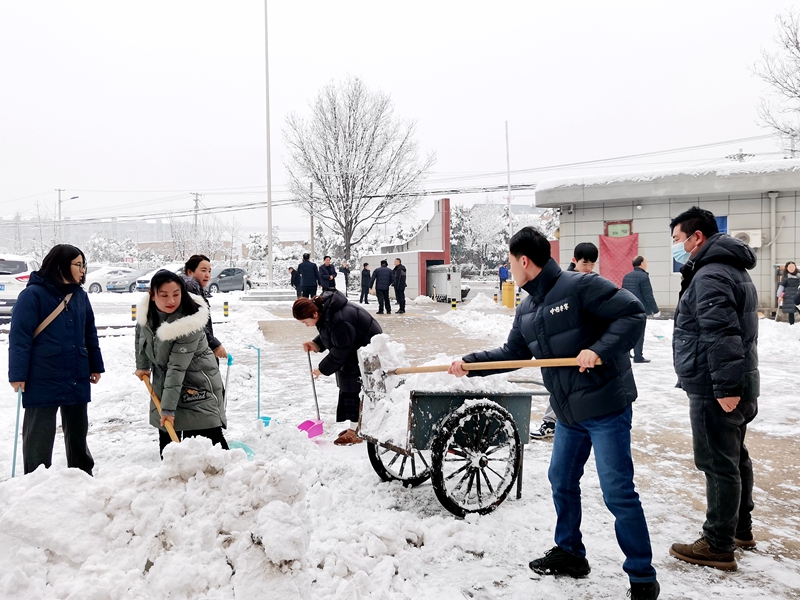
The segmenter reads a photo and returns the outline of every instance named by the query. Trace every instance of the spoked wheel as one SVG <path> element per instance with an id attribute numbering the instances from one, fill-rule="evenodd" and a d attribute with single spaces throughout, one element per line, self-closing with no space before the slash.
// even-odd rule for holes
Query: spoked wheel
<path id="1" fill-rule="evenodd" d="M 367 442 L 368 457 L 374 470 L 383 481 L 401 481 L 404 486 L 418 486 L 431 477 L 431 452 L 426 450 L 420 451 L 415 449 L 410 457 L 370 442 Z"/>
<path id="2" fill-rule="evenodd" d="M 491 512 L 505 500 L 517 477 L 522 449 L 518 430 L 511 414 L 505 409 L 494 402 L 482 401 L 463 405 L 445 418 L 432 444 L 432 483 L 438 499 L 447 510 L 460 517 L 470 513 L 486 514 Z"/>

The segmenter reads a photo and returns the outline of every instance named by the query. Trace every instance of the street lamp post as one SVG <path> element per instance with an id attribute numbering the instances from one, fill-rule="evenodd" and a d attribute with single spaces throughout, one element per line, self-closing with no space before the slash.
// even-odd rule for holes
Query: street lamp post
<path id="1" fill-rule="evenodd" d="M 55 190 L 58 192 L 57 218 L 58 224 L 57 237 L 56 241 L 61 244 L 63 240 L 62 235 L 62 198 L 61 193 L 66 190 L 60 188 Z M 78 199 L 80 196 L 75 196 L 68 198 L 71 200 Z"/>

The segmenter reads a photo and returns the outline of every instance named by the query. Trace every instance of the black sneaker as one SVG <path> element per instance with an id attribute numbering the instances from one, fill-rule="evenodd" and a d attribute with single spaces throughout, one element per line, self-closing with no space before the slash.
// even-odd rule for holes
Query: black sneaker
<path id="1" fill-rule="evenodd" d="M 542 557 L 534 560 L 529 563 L 529 567 L 535 572 L 541 575 L 566 575 L 575 578 L 581 578 L 587 576 L 591 571 L 588 561 L 584 558 L 576 556 L 564 550 L 557 546 L 555 546 Z"/>
<path id="2" fill-rule="evenodd" d="M 530 436 L 531 440 L 542 440 L 549 439 L 554 437 L 555 429 L 555 423 L 548 421 L 543 421 L 539 429 L 535 431 L 531 432 Z"/>
<path id="3" fill-rule="evenodd" d="M 653 582 L 639 583 L 631 582 L 631 587 L 628 592 L 628 597 L 632 600 L 655 600 L 658 598 L 660 591 L 660 584 L 656 581 L 651 581 Z"/>
<path id="4" fill-rule="evenodd" d="M 641 364 L 642 363 L 650 363 L 651 361 L 650 359 L 646 359 L 642 357 L 642 358 L 637 359 L 635 357 L 633 361 L 635 363 Z"/>

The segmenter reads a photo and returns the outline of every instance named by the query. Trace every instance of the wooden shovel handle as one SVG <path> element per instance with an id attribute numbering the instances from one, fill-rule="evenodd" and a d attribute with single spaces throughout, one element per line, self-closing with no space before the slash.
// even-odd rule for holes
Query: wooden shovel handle
<path id="1" fill-rule="evenodd" d="M 152 400 L 160 416 L 161 414 L 161 404 L 159 399 L 152 387 L 149 379 L 145 374 L 140 377 L 145 384 L 150 394 Z M 165 426 L 172 441 L 180 444 L 180 442 L 173 425 L 170 421 L 166 421 Z"/>
<path id="2" fill-rule="evenodd" d="M 549 367 L 578 366 L 577 358 L 556 358 L 554 359 L 522 360 L 464 363 L 461 367 L 466 371 L 477 370 L 512 369 L 534 367 Z M 403 374 L 420 373 L 445 372 L 449 369 L 450 365 L 436 365 L 432 366 L 408 367 L 401 367 L 386 374 Z M 601 359 L 597 359 L 596 365 L 603 364 Z"/>

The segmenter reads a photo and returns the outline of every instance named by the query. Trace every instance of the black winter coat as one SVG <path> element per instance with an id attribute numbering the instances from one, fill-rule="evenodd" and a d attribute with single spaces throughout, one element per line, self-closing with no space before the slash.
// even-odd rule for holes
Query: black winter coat
<path id="1" fill-rule="evenodd" d="M 782 313 L 793 313 L 798 303 L 798 295 L 800 284 L 800 272 L 797 271 L 791 274 L 786 271 L 779 285 L 783 287 L 783 300 L 781 304 Z"/>
<path id="2" fill-rule="evenodd" d="M 641 334 L 646 318 L 642 305 L 630 292 L 618 289 L 613 283 L 593 273 L 564 272 L 552 258 L 536 278 L 522 286 L 528 294 L 517 310 L 512 329 L 504 346 L 498 349 L 470 354 L 464 358 L 464 362 L 574 357 L 582 350 L 587 348 L 598 354 L 604 363 L 580 374 L 578 367 L 542 368 L 544 384 L 551 395 L 550 402 L 559 420 L 572 424 L 623 410 L 635 400 L 637 395 L 629 354 Z M 469 376 L 487 375 L 504 371 L 471 371 Z"/>
<path id="3" fill-rule="evenodd" d="M 639 267 L 634 267 L 633 271 L 630 272 L 625 275 L 622 282 L 622 288 L 631 292 L 643 305 L 648 315 L 660 312 L 655 300 L 649 275 L 645 270 Z"/>
<path id="4" fill-rule="evenodd" d="M 309 260 L 303 260 L 298 266 L 297 270 L 301 277 L 301 287 L 316 287 L 317 285 L 321 285 L 319 271 L 317 265 Z"/>
<path id="5" fill-rule="evenodd" d="M 396 290 L 402 291 L 406 289 L 406 267 L 401 264 L 394 267 L 393 272 L 393 284 Z"/>
<path id="6" fill-rule="evenodd" d="M 345 281 L 345 287 L 348 287 L 349 283 L 349 278 L 350 272 L 351 272 L 349 268 L 343 266 L 338 269 L 340 273 L 342 273 L 344 277 Z"/>
<path id="7" fill-rule="evenodd" d="M 361 272 L 361 285 L 369 287 L 371 286 L 371 271 L 365 268 Z"/>
<path id="8" fill-rule="evenodd" d="M 336 288 L 336 282 L 337 270 L 334 265 L 325 266 L 324 264 L 319 267 L 319 276 L 320 284 L 323 290 Z M 333 275 L 333 279 L 329 278 Z"/>
<path id="9" fill-rule="evenodd" d="M 313 341 L 320 349 L 329 351 L 319 364 L 319 371 L 326 376 L 338 372 L 344 378 L 357 380 L 360 375 L 358 363 L 357 350 L 369 344 L 373 336 L 382 333 L 381 327 L 371 314 L 356 304 L 350 303 L 342 293 L 336 290 L 328 290 L 322 293 L 323 303 L 322 313 L 316 326 L 319 334 Z M 354 390 L 343 389 L 343 391 L 360 391 L 360 386 Z"/>
<path id="10" fill-rule="evenodd" d="M 301 276 L 298 270 L 294 269 L 291 273 L 290 285 L 296 289 L 299 289 L 301 286 Z"/>
<path id="11" fill-rule="evenodd" d="M 755 400 L 760 392 L 757 350 L 758 324 L 757 308 L 758 304 L 757 291 L 747 271 L 756 265 L 756 255 L 746 244 L 726 234 L 715 234 L 681 270 L 683 277 L 682 288 L 674 319 L 673 350 L 675 370 L 679 378 L 679 384 L 686 392 L 717 398 L 740 396 L 742 400 Z"/>
<path id="12" fill-rule="evenodd" d="M 374 286 L 376 290 L 388 290 L 393 283 L 394 279 L 393 271 L 387 267 L 378 267 L 373 273 L 370 282 L 370 287 Z"/>

